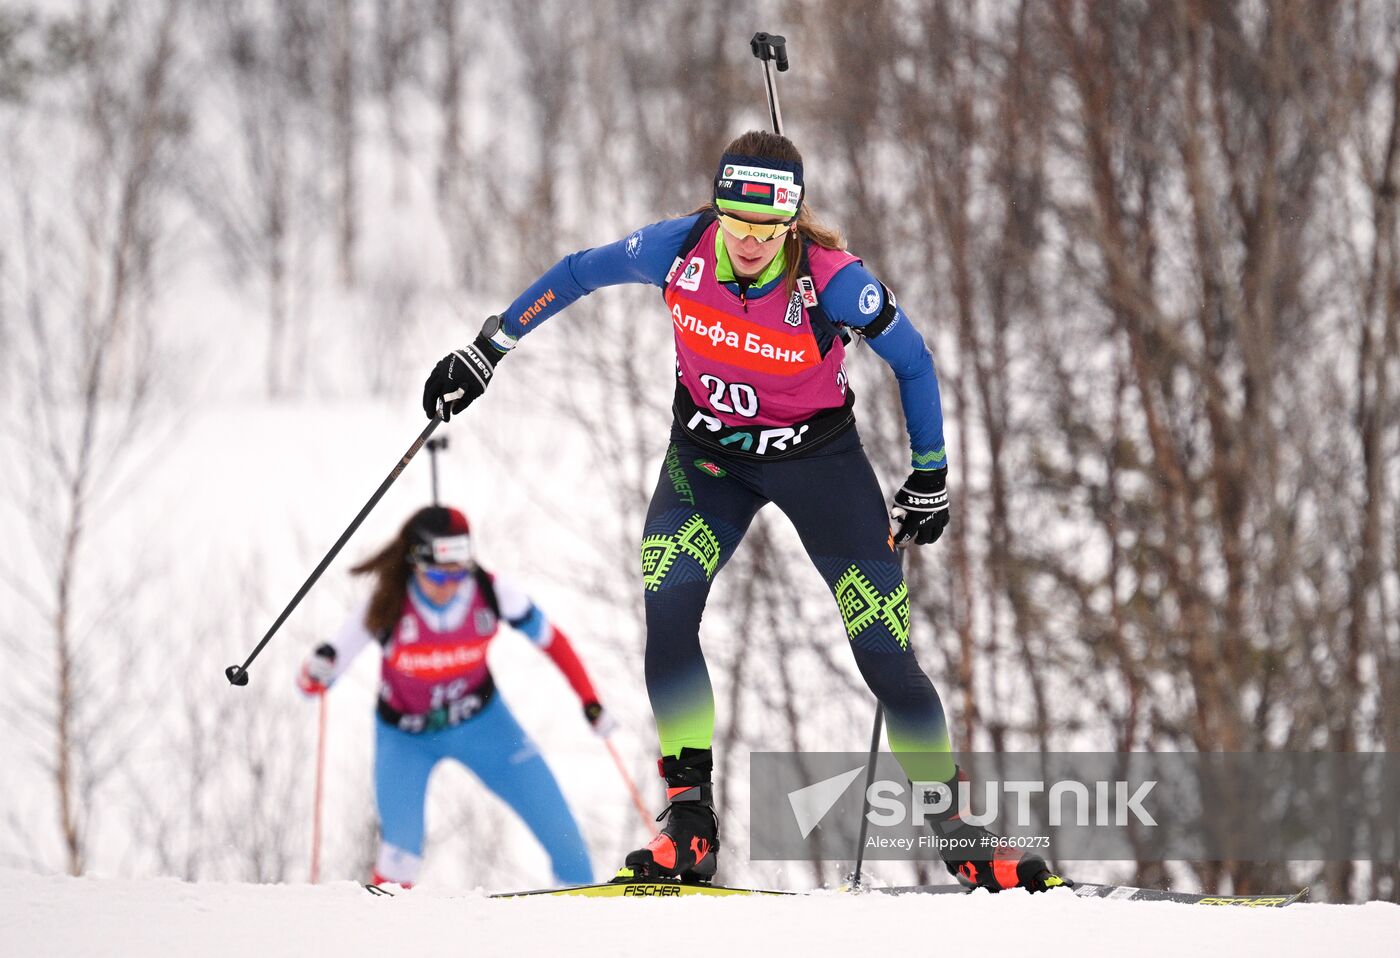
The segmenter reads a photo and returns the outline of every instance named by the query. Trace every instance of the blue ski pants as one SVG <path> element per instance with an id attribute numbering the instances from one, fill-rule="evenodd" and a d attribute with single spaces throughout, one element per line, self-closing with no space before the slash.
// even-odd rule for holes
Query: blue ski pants
<path id="1" fill-rule="evenodd" d="M 375 787 L 383 842 L 420 857 L 424 839 L 424 808 L 428 779 L 434 767 L 443 759 L 456 759 L 474 773 L 484 785 L 518 814 L 549 855 L 556 878 L 566 884 L 585 884 L 594 880 L 589 855 L 577 824 L 550 769 L 529 736 L 521 728 L 498 692 L 482 712 L 456 726 L 432 732 L 410 733 L 376 720 Z"/>

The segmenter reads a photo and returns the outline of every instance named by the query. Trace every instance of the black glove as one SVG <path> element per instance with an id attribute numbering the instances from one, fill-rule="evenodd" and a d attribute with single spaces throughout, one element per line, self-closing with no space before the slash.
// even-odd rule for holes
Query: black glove
<path id="1" fill-rule="evenodd" d="M 426 416 L 430 419 L 439 414 L 439 403 L 443 422 L 448 422 L 453 414 L 459 413 L 482 395 L 492 378 L 495 366 L 506 353 L 493 344 L 493 337 L 501 338 L 499 316 L 491 316 L 470 346 L 452 352 L 439 361 L 425 382 L 423 397 L 423 408 Z"/>
<path id="2" fill-rule="evenodd" d="M 936 542 L 949 522 L 949 508 L 946 487 L 947 468 L 933 470 L 915 470 L 896 493 L 891 511 L 891 518 L 894 524 L 894 543 L 901 548 L 907 547 L 910 542 L 921 545 Z"/>

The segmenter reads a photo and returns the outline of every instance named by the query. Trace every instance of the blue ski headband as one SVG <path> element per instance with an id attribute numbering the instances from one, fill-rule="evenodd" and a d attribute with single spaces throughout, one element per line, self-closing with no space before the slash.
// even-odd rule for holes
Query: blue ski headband
<path id="1" fill-rule="evenodd" d="M 803 190 L 802 164 L 771 158 L 725 153 L 721 159 L 714 183 L 714 204 L 722 211 L 743 211 L 775 215 L 790 218 L 795 216 L 800 209 Z"/>

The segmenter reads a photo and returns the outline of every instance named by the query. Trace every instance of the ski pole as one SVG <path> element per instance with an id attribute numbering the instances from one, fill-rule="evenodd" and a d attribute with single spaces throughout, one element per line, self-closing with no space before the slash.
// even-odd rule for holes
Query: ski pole
<path id="1" fill-rule="evenodd" d="M 784 36 L 758 32 L 751 40 L 751 50 L 754 56 L 763 62 L 766 89 L 771 121 L 775 133 L 782 135 L 782 122 L 772 65 L 780 72 L 785 72 L 789 67 Z"/>
<path id="2" fill-rule="evenodd" d="M 316 767 L 313 806 L 312 840 L 310 868 L 310 884 L 319 884 L 321 834 L 326 732 L 327 726 L 327 698 L 324 690 L 319 697 L 318 738 L 316 756 Z"/>
<path id="3" fill-rule="evenodd" d="M 439 505 L 439 494 L 437 453 L 448 447 L 448 437 L 440 436 L 429 440 L 425 445 L 430 455 L 432 488 L 432 505 Z"/>
<path id="4" fill-rule="evenodd" d="M 401 459 L 304 583 L 261 640 L 241 665 L 231 665 L 225 671 L 228 681 L 235 686 L 246 686 L 248 682 L 247 669 L 314 584 L 367 516 L 442 421 L 439 416 L 435 416 L 427 425 Z"/>
<path id="5" fill-rule="evenodd" d="M 883 721 L 883 706 L 877 703 L 869 753 L 866 781 L 863 793 L 861 820 L 856 858 L 853 872 L 849 882 L 852 891 L 860 891 L 862 865 L 869 822 L 868 818 L 869 806 L 869 793 L 875 777 L 879 745 Z"/>
<path id="6" fill-rule="evenodd" d="M 656 833 L 655 823 L 651 814 L 647 809 L 640 793 L 634 781 L 628 772 L 619 754 L 610 739 L 602 739 L 628 789 L 634 805 L 646 828 L 654 837 Z"/>

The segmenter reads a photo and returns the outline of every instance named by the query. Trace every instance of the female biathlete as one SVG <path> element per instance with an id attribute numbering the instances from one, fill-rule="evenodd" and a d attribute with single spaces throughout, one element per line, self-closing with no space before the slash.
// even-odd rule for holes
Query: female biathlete
<path id="1" fill-rule="evenodd" d="M 467 520 L 459 510 L 434 506 L 417 511 L 388 545 L 352 571 L 373 577 L 374 591 L 331 641 L 318 647 L 304 663 L 297 683 L 307 695 L 322 695 L 364 647 L 377 640 L 383 653 L 376 727 L 375 788 L 382 837 L 372 880 L 412 886 L 420 870 L 424 831 L 424 802 L 430 772 L 445 757 L 460 761 L 523 819 L 550 857 L 556 879 L 568 885 L 591 882 L 592 870 L 586 845 L 552 773 L 495 688 L 487 663 L 487 650 L 502 618 L 552 658 L 583 703 L 584 715 L 599 735 L 608 735 L 612 725 L 567 637 L 552 625 L 524 593 L 474 563 Z"/>
<path id="2" fill-rule="evenodd" d="M 641 550 L 647 632 L 645 677 L 658 731 L 669 806 L 664 831 L 646 847 L 628 855 L 620 877 L 707 880 L 714 875 L 719 844 L 711 794 L 713 697 L 697 633 L 712 579 L 732 554 L 759 508 L 771 501 L 788 516 L 836 600 L 859 670 L 886 711 L 890 747 L 913 782 L 955 784 L 956 774 L 944 711 L 909 642 L 909 599 L 896 548 L 935 542 L 948 522 L 947 470 L 937 378 L 925 342 L 890 292 L 805 205 L 802 159 L 794 145 L 781 135 L 755 130 L 733 141 L 720 159 L 710 204 L 695 214 L 646 226 L 613 245 L 570 254 L 547 272 L 498 317 L 490 317 L 474 343 L 441 359 L 425 384 L 424 412 L 447 420 L 484 393 L 496 366 L 519 340 L 579 297 L 610 284 L 643 283 L 661 287 L 674 331 L 678 377 L 671 440 L 647 516 Z M 852 392 L 843 366 L 845 337 L 861 335 L 896 374 L 912 449 L 912 472 L 896 494 L 890 516 L 854 424 Z M 1019 886 L 1040 890 L 1063 883 L 1039 857 L 982 838 L 989 833 L 960 819 L 956 803 L 934 825 L 962 851 L 944 851 L 945 863 L 965 883 L 996 890 Z"/>

